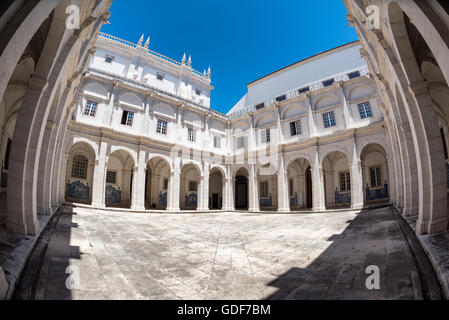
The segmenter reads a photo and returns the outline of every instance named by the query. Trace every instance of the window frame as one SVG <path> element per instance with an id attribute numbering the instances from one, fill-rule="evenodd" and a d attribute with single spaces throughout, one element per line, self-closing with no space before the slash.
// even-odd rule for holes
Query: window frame
<path id="1" fill-rule="evenodd" d="M 290 122 L 290 132 L 291 136 L 296 136 L 302 134 L 301 125 L 301 121 L 299 118 L 298 120 Z"/>
<path id="2" fill-rule="evenodd" d="M 160 81 L 163 81 L 165 78 L 165 74 L 161 73 L 162 72 L 157 72 L 156 75 L 156 79 Z"/>
<path id="3" fill-rule="evenodd" d="M 380 165 L 374 165 L 370 167 L 369 166 L 370 184 L 371 188 L 378 188 L 382 187 L 382 166 Z M 374 170 L 374 178 L 376 181 L 374 182 L 378 182 L 375 186 L 373 183 L 373 171 L 371 170 Z"/>
<path id="4" fill-rule="evenodd" d="M 271 141 L 271 133 L 270 128 L 263 128 L 265 129 L 261 129 L 261 139 L 262 143 L 270 143 Z"/>
<path id="5" fill-rule="evenodd" d="M 168 131 L 168 121 L 163 119 L 157 119 L 156 132 L 156 133 L 164 135 L 167 135 Z M 165 126 L 163 125 L 159 126 L 160 122 L 161 124 L 165 124 Z"/>
<path id="6" fill-rule="evenodd" d="M 330 128 L 336 126 L 335 112 L 332 110 L 333 111 L 324 112 L 323 115 L 323 123 L 325 128 Z M 328 119 L 326 119 L 326 116 L 328 116 Z M 333 115 L 332 116 L 332 117 L 329 116 Z"/>
<path id="7" fill-rule="evenodd" d="M 98 108 L 98 102 L 93 100 L 86 100 L 86 104 L 85 104 L 83 112 L 83 116 L 94 118 L 96 117 L 96 115 Z M 94 104 L 95 108 L 94 109 L 92 107 Z M 92 111 L 93 109 L 93 114 L 92 115 Z"/>
<path id="8" fill-rule="evenodd" d="M 111 63 L 115 60 L 115 56 L 110 55 L 106 55 L 105 58 L 104 62 L 105 61 L 107 63 Z"/>
<path id="9" fill-rule="evenodd" d="M 221 148 L 221 137 L 216 135 L 215 136 L 214 134 L 213 139 L 214 148 Z"/>
<path id="10" fill-rule="evenodd" d="M 188 182 L 188 188 L 189 192 L 198 192 L 198 181 L 190 180 Z M 196 187 L 192 188 L 192 186 L 193 185 Z"/>
<path id="11" fill-rule="evenodd" d="M 358 104 L 359 113 L 361 120 L 362 120 L 374 117 L 373 116 L 371 105 L 369 102 L 370 101 L 364 102 Z"/>
<path id="12" fill-rule="evenodd" d="M 190 142 L 196 142 L 196 130 L 192 127 L 187 127 L 187 140 Z"/>
<path id="13" fill-rule="evenodd" d="M 268 181 L 264 180 L 265 181 L 260 181 L 259 188 L 260 188 L 260 192 L 259 193 L 261 198 L 268 198 L 269 194 L 269 186 Z"/>
<path id="14" fill-rule="evenodd" d="M 349 169 L 348 171 L 340 171 L 339 174 L 339 180 L 340 192 L 350 192 L 351 190 L 351 177 Z"/>
<path id="15" fill-rule="evenodd" d="M 116 185 L 117 183 L 117 171 L 113 170 L 107 170 L 106 175 L 106 183 L 110 183 Z M 108 175 L 110 174 L 114 174 L 114 180 L 113 182 L 109 181 L 108 180 Z"/>
<path id="16" fill-rule="evenodd" d="M 126 126 L 133 127 L 134 121 L 134 112 L 127 110 L 123 109 L 121 121 L 120 124 Z M 123 122 L 125 113 L 127 113 L 127 115 L 124 122 Z M 131 113 L 131 119 L 129 116 Z"/>
<path id="17" fill-rule="evenodd" d="M 83 180 L 87 180 L 88 169 L 89 165 L 89 159 L 85 156 L 81 154 L 77 154 L 72 157 L 71 178 L 73 178 Z M 83 162 L 81 165 L 80 163 L 75 161 L 76 159 L 79 160 L 82 158 Z M 85 174 L 80 174 L 83 173 Z"/>

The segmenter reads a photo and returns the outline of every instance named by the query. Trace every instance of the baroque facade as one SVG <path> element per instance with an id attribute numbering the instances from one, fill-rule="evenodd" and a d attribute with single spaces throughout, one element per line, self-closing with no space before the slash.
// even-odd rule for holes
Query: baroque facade
<path id="1" fill-rule="evenodd" d="M 137 44 L 100 33 L 96 48 L 75 99 L 76 109 L 68 126 L 64 152 L 65 176 L 61 175 L 67 201 L 85 202 L 95 207 L 123 207 L 138 210 L 164 209 L 168 211 L 191 210 L 276 210 L 282 212 L 307 208 L 316 211 L 343 206 L 362 208 L 365 203 L 394 199 L 389 190 L 389 165 L 391 150 L 386 141 L 382 116 L 378 107 L 380 100 L 356 42 L 322 53 L 278 71 L 248 85 L 248 93 L 225 115 L 210 108 L 211 71 L 197 72 L 192 67 L 191 57 L 178 62 L 149 49 L 149 39 L 144 43 L 143 35 Z"/>

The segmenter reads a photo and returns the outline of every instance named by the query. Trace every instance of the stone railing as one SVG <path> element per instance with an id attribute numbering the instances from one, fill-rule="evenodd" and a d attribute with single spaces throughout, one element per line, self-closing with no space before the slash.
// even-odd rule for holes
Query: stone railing
<path id="1" fill-rule="evenodd" d="M 149 49 L 120 38 L 103 33 L 100 32 L 98 37 L 109 40 L 124 46 L 128 48 L 132 48 L 133 49 L 138 48 L 142 50 L 145 50 L 145 53 L 149 54 L 149 55 L 165 62 L 167 62 L 174 65 L 180 68 L 183 64 L 182 63 L 168 57 L 157 52 L 153 51 Z M 204 80 L 208 81 L 211 79 L 206 75 L 205 75 L 198 71 L 191 68 L 191 72 L 197 76 L 201 77 Z"/>
<path id="2" fill-rule="evenodd" d="M 370 74 L 367 66 L 363 66 L 363 67 L 351 70 L 346 71 L 342 73 L 323 79 L 306 84 L 302 86 L 289 91 L 282 94 L 279 96 L 286 95 L 286 100 L 291 99 L 300 95 L 298 89 L 309 87 L 309 91 L 316 91 L 325 88 L 323 82 L 332 79 L 334 83 L 342 82 L 350 80 L 349 78 L 349 74 L 359 71 L 360 77 L 366 77 Z M 230 114 L 227 116 L 231 119 L 235 119 L 240 117 L 249 112 L 256 110 L 255 105 L 251 105 Z M 265 106 L 272 105 L 276 100 L 276 98 L 271 98 L 263 102 Z"/>
<path id="3" fill-rule="evenodd" d="M 163 96 L 174 100 L 177 102 L 184 103 L 192 107 L 215 114 L 225 120 L 229 119 L 225 114 L 210 108 L 201 105 L 174 94 L 152 86 L 143 83 L 143 82 L 128 78 L 112 73 L 90 67 L 87 70 L 90 74 L 102 77 L 111 80 L 118 80 L 122 82 L 137 88 L 144 90 L 150 90 L 154 91 Z"/>

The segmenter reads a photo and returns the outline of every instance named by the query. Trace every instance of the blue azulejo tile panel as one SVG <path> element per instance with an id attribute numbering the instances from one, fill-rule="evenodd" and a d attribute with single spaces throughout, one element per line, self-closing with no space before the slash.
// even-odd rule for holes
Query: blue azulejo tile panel
<path id="1" fill-rule="evenodd" d="M 72 183 L 68 182 L 66 185 L 66 196 L 67 198 L 84 200 L 88 200 L 89 198 L 89 187 L 87 183 L 85 184 L 80 181 L 73 181 Z"/>
<path id="2" fill-rule="evenodd" d="M 107 203 L 114 204 L 121 203 L 121 191 L 119 187 L 117 188 L 111 185 L 107 185 L 105 189 L 105 202 Z"/>
<path id="3" fill-rule="evenodd" d="M 197 194 L 195 193 L 185 194 L 185 206 L 188 207 L 193 207 L 197 206 Z"/>
<path id="4" fill-rule="evenodd" d="M 163 207 L 167 206 L 167 192 L 162 193 L 160 190 L 159 197 L 159 205 Z"/>

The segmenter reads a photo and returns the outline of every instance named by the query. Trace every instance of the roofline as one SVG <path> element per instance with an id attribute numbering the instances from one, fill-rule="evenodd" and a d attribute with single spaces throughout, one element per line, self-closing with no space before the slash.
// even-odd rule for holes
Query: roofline
<path id="1" fill-rule="evenodd" d="M 311 59 L 330 52 L 337 49 L 343 48 L 343 47 L 352 45 L 356 43 L 359 43 L 359 39 L 351 42 L 335 47 L 319 53 L 304 59 L 291 64 L 287 66 L 272 72 L 253 81 L 247 84 L 246 86 L 249 86 L 265 78 L 289 68 L 295 65 L 302 63 Z"/>

